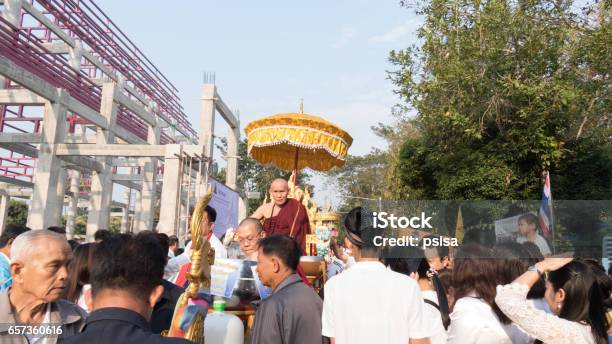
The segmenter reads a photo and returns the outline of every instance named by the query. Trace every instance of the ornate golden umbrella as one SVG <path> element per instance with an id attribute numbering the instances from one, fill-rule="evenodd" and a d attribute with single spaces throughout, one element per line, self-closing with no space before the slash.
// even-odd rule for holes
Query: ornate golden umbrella
<path id="1" fill-rule="evenodd" d="M 352 138 L 347 132 L 335 125 L 319 117 L 303 113 L 303 109 L 300 113 L 287 113 L 274 115 L 249 123 L 244 129 L 247 135 L 249 154 L 257 161 L 264 164 L 273 164 L 282 169 L 288 171 L 293 170 L 297 176 L 297 171 L 307 167 L 319 171 L 326 171 L 334 167 L 340 167 L 344 165 L 348 149 L 352 143 Z"/>

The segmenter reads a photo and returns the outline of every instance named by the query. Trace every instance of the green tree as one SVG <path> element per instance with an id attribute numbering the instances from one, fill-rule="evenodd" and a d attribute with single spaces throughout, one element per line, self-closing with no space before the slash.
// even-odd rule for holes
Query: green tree
<path id="1" fill-rule="evenodd" d="M 120 233 L 121 229 L 121 217 L 112 217 L 110 218 L 109 227 L 109 231 L 113 233 Z"/>
<path id="2" fill-rule="evenodd" d="M 75 221 L 74 231 L 74 235 L 83 236 L 87 235 L 86 234 L 86 229 L 88 217 L 87 214 L 80 214 L 76 216 Z"/>
<path id="3" fill-rule="evenodd" d="M 7 224 L 11 224 L 25 226 L 27 222 L 28 212 L 28 205 L 24 202 L 16 200 L 11 199 L 9 202 L 8 217 Z"/>
<path id="4" fill-rule="evenodd" d="M 417 112 L 414 124 L 421 136 L 406 139 L 400 150 L 396 168 L 401 183 L 415 190 L 419 197 L 434 199 L 538 199 L 541 192 L 541 176 L 544 171 L 550 171 L 555 195 L 578 199 L 609 198 L 612 188 L 612 158 L 610 147 L 610 101 L 611 16 L 610 2 L 588 2 L 580 9 L 573 0 L 552 1 L 546 0 L 519 1 L 495 0 L 433 0 L 413 5 L 426 21 L 417 31 L 421 44 L 390 53 L 390 61 L 397 67 L 389 75 L 403 101 L 400 105 L 405 111 L 411 109 Z"/>
<path id="5" fill-rule="evenodd" d="M 339 209 L 341 212 L 345 212 L 364 203 L 363 198 L 368 199 L 376 199 L 384 197 L 385 173 L 385 167 L 387 156 L 386 152 L 379 150 L 374 150 L 368 154 L 363 156 L 348 155 L 345 165 L 341 168 L 336 168 L 330 171 L 329 177 L 334 181 L 340 193 L 339 195 L 342 200 Z"/>

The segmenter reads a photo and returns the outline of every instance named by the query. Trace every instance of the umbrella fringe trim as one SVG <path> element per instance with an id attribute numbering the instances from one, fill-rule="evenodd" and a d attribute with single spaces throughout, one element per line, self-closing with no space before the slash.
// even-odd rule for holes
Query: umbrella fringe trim
<path id="1" fill-rule="evenodd" d="M 282 139 L 281 141 L 266 143 L 252 143 L 249 147 L 248 151 L 250 152 L 253 147 L 268 147 L 273 146 L 280 145 L 284 143 L 288 143 L 299 148 L 315 150 L 318 149 L 323 149 L 332 156 L 338 160 L 345 161 L 345 158 L 340 155 L 342 155 L 335 152 L 329 148 L 325 145 L 309 145 L 292 141 L 287 139 Z"/>
<path id="2" fill-rule="evenodd" d="M 248 134 L 249 136 L 257 132 L 264 130 L 277 129 L 275 128 L 289 129 L 304 130 L 318 133 L 336 139 L 340 141 L 348 147 L 349 145 L 346 140 L 341 137 L 322 130 L 311 128 L 298 126 L 284 125 L 276 125 L 274 126 L 266 127 L 262 127 L 254 129 Z"/>

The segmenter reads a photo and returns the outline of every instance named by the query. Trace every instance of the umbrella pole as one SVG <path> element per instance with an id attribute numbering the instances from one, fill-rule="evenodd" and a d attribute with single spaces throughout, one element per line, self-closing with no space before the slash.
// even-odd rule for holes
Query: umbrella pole
<path id="1" fill-rule="evenodd" d="M 298 167 L 299 149 L 300 148 L 296 148 L 295 154 L 294 165 L 293 175 L 294 177 L 293 183 L 297 186 L 296 182 L 297 182 Z"/>

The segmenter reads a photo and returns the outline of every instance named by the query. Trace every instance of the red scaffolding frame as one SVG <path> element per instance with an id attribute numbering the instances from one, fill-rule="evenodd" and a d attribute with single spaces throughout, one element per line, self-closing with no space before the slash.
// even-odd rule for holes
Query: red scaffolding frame
<path id="1" fill-rule="evenodd" d="M 44 15 L 70 37 L 81 42 L 85 50 L 114 75 L 108 75 L 95 64 L 82 56 L 78 72 L 71 67 L 65 54 L 49 51 L 44 43 L 64 42 L 61 38 L 32 15 L 22 9 L 18 26 L 14 26 L 0 17 L 0 53 L 21 67 L 56 87 L 66 89 L 72 97 L 96 111 L 100 111 L 101 87 L 94 79 L 121 77 L 128 86 L 156 104 L 158 111 L 171 121 L 170 125 L 193 138 L 198 137 L 184 113 L 176 88 L 92 0 L 29 0 L 30 4 Z M 41 115 L 31 112 L 35 107 L 17 104 L 9 106 L 0 105 L 0 132 L 39 132 L 42 119 Z M 4 149 L 0 149 L 0 175 L 28 181 L 32 180 L 36 158 Z M 146 141 L 147 135 L 147 125 L 143 120 L 123 106 L 118 109 L 117 124 Z M 69 132 L 73 133 L 75 124 L 87 124 L 87 121 L 74 114 L 68 114 Z M 169 134 L 162 130 L 160 144 L 176 142 Z M 5 79 L 4 88 L 20 88 L 15 83 Z M 132 93 L 126 95 L 141 104 L 137 96 Z"/>

